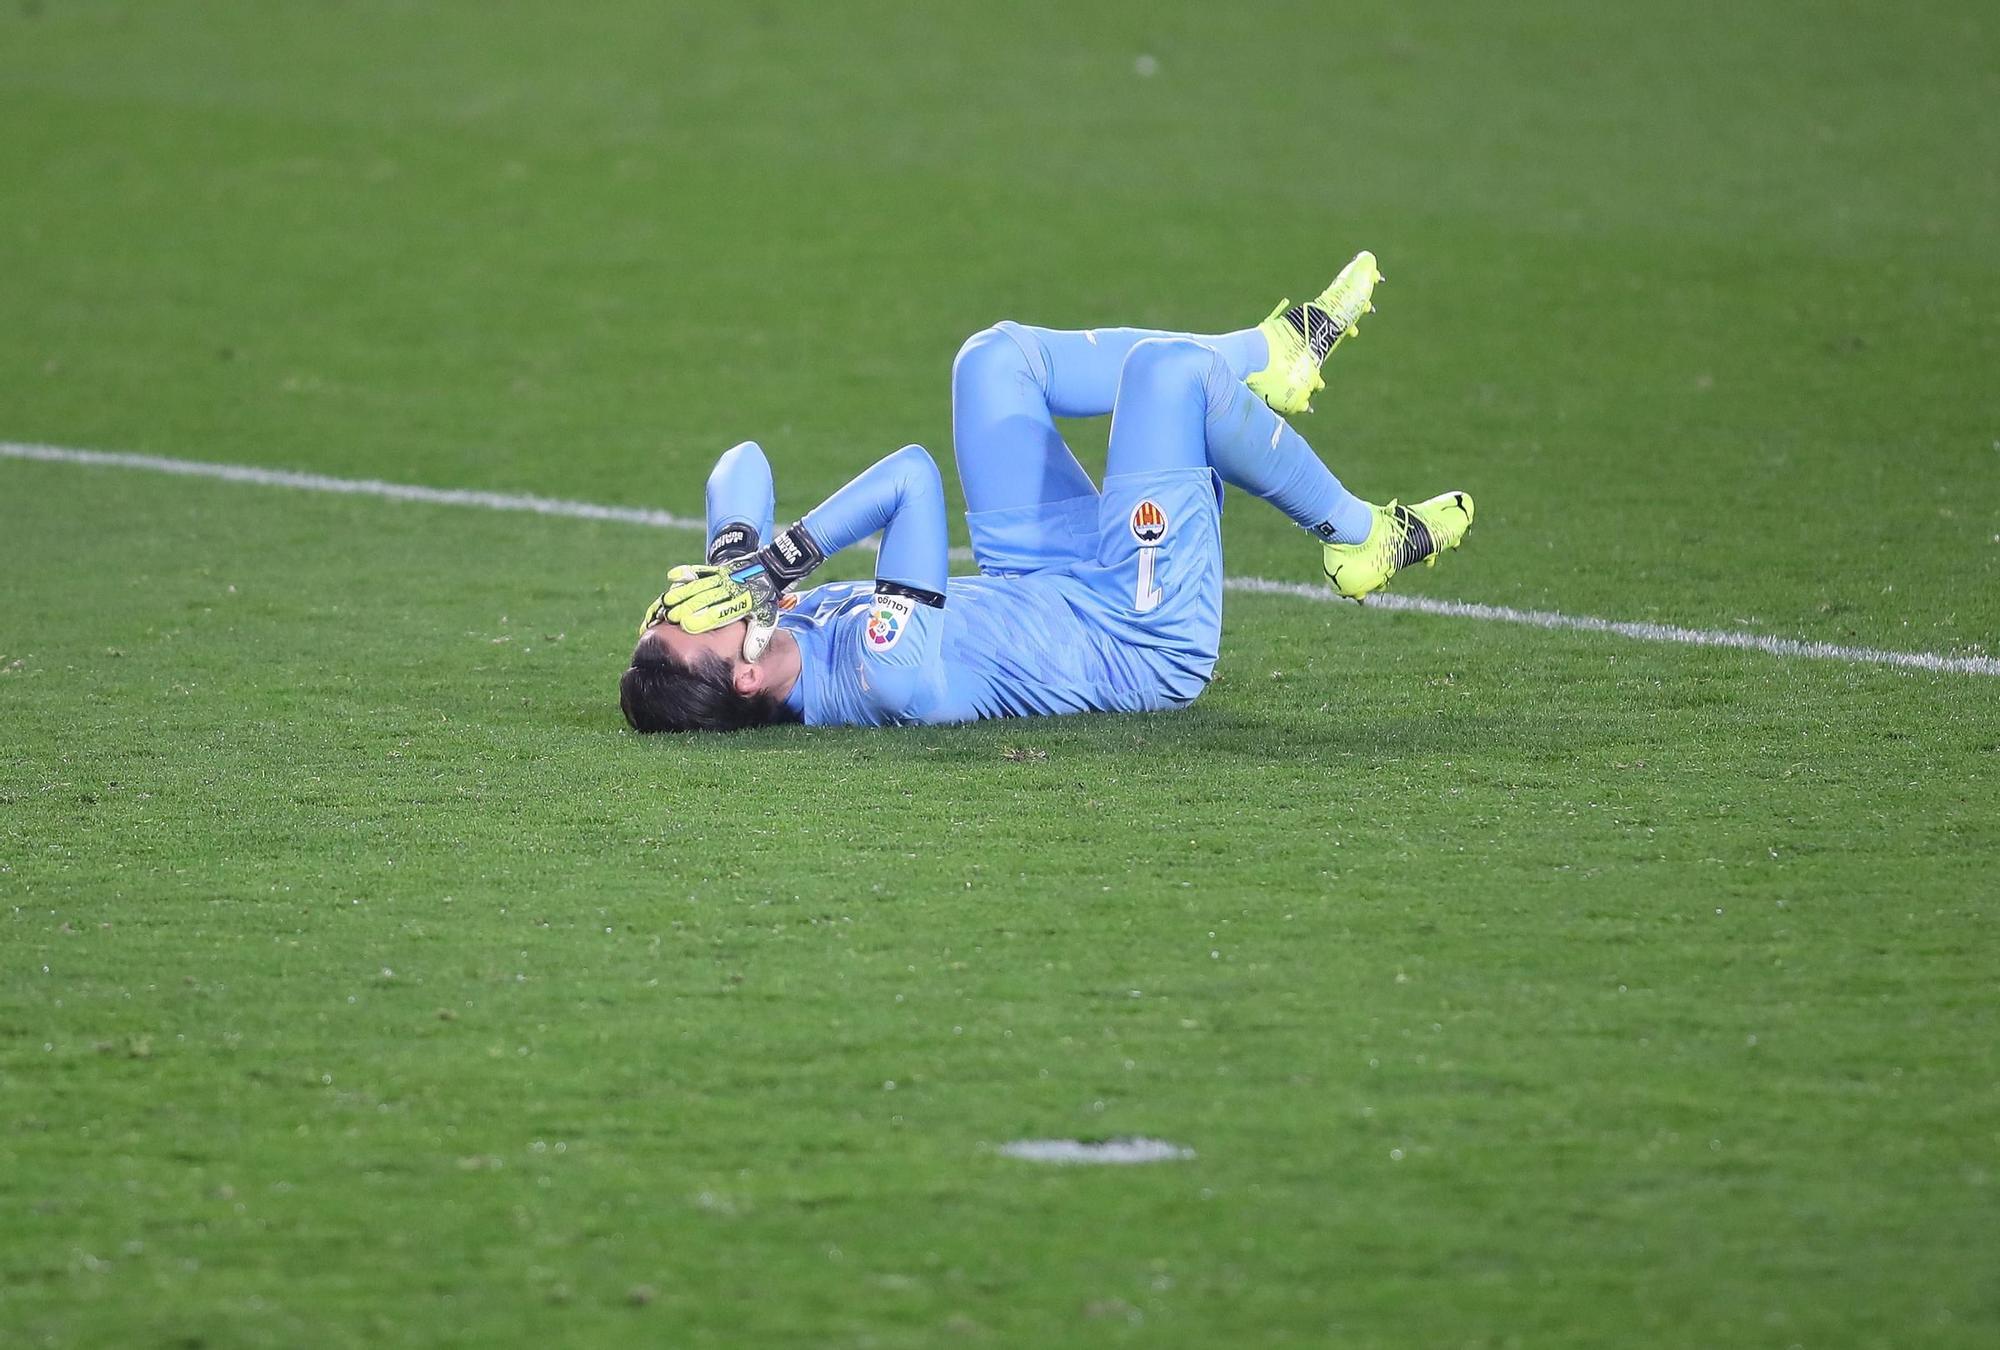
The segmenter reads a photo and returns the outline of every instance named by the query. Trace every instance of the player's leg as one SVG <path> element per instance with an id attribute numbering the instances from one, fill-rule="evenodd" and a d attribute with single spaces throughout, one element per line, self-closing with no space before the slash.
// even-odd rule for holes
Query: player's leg
<path id="1" fill-rule="evenodd" d="M 1245 379 L 1267 364 L 1268 336 L 1256 327 L 1223 334 L 1205 334 L 1123 327 L 1059 330 L 1008 322 L 995 326 L 1021 348 L 1048 411 L 1056 416 L 1081 418 L 1106 415 L 1113 410 L 1125 361 L 1137 344 L 1148 340 L 1175 339 L 1197 342 L 1219 353 L 1238 379 Z"/>
<path id="2" fill-rule="evenodd" d="M 1429 565 L 1441 550 L 1458 546 L 1471 522 L 1473 505 L 1464 493 L 1449 493 L 1411 507 L 1370 505 L 1347 490 L 1292 427 L 1238 381 L 1219 353 L 1190 340 L 1161 340 L 1137 344 L 1128 357 L 1115 409 L 1107 465 L 1107 491 L 1112 477 L 1207 465 L 1233 484 L 1272 504 L 1323 543 L 1326 574 L 1343 595 L 1356 598 L 1382 586 L 1397 569 L 1421 561 Z"/>
<path id="3" fill-rule="evenodd" d="M 1092 417 L 1112 412 L 1128 356 L 1140 343 L 1160 339 L 1188 339 L 1216 351 L 1238 381 L 1282 413 L 1306 411 L 1311 394 L 1324 385 L 1319 367 L 1344 338 L 1358 332 L 1358 319 L 1372 309 L 1372 292 L 1381 275 L 1372 253 L 1358 254 L 1317 298 L 1295 307 L 1283 300 L 1258 327 L 1208 335 L 1124 327 L 1064 331 L 1003 321 L 966 341 L 953 367 L 954 447 L 970 512 L 979 513 L 1078 500 L 1089 491 L 1089 479 L 1055 428 L 1054 417 Z"/>
<path id="4" fill-rule="evenodd" d="M 1114 413 L 1106 475 L 1210 466 L 1226 481 L 1265 500 L 1323 541 L 1360 542 L 1372 525 L 1369 506 L 1346 489 L 1295 430 L 1242 384 L 1220 353 L 1192 339 L 1159 339 L 1135 345 L 1125 363 Z"/>
<path id="5" fill-rule="evenodd" d="M 1125 358 L 1138 342 L 1158 338 L 1188 338 L 1216 349 L 1242 379 L 1266 364 L 1266 337 L 1258 328 L 1217 335 L 1196 335 L 1130 328 L 1057 330 L 1004 321 L 969 338 L 958 354 L 953 373 L 953 427 L 957 460 L 970 507 L 976 511 L 1067 499 L 1092 490 L 1088 477 L 1062 439 L 1053 418 L 1101 416 L 1112 411 Z"/>
<path id="6" fill-rule="evenodd" d="M 953 369 L 953 426 L 955 451 L 973 549 L 982 570 L 994 574 L 1024 573 L 1066 564 L 1095 555 L 1098 508 L 1096 488 L 1063 439 L 1054 417 L 1101 415 L 1111 411 L 1124 358 L 1139 341 L 1163 335 L 1140 329 L 1052 330 L 1005 322 L 973 335 L 961 348 Z M 1204 338 L 1242 370 L 1254 370 L 1264 362 L 1265 338 L 1255 329 Z"/>
<path id="7" fill-rule="evenodd" d="M 1258 326 L 1215 335 L 1121 327 L 1071 331 L 1002 322 L 996 329 L 1014 338 L 1026 355 L 1049 410 L 1057 416 L 1090 417 L 1111 412 L 1127 356 L 1140 342 L 1157 339 L 1190 339 L 1218 352 L 1237 379 L 1281 413 L 1306 412 L 1311 394 L 1324 386 L 1319 368 L 1346 337 L 1358 334 L 1358 320 L 1372 309 L 1372 293 L 1381 276 L 1374 254 L 1365 251 L 1357 255 L 1316 298 L 1295 307 L 1286 299 Z"/>
<path id="8" fill-rule="evenodd" d="M 1284 411 L 1304 411 L 1312 392 L 1324 385 L 1319 366 L 1372 306 L 1371 293 L 1380 276 L 1372 253 L 1356 257 L 1317 298 L 1297 307 L 1283 301 L 1259 327 L 1208 336 L 1119 327 L 1072 331 L 1002 322 L 967 341 L 954 367 L 954 441 L 975 552 L 985 572 L 1027 571 L 1093 555 L 1097 513 L 1089 479 L 1055 428 L 1055 416 L 1089 417 L 1113 411 L 1130 357 L 1148 343 L 1166 341 L 1203 347 L 1265 403 Z M 1349 496 L 1288 427 L 1286 453 L 1216 468 L 1287 512 L 1328 511 L 1300 524 L 1313 529 L 1341 521 L 1365 531 Z"/>
<path id="9" fill-rule="evenodd" d="M 1037 364 L 1009 323 L 975 333 L 961 348 L 952 367 L 952 414 L 955 457 L 970 513 L 1013 509 L 1095 495 L 1095 487 L 1057 430 L 1045 382 L 1046 367 Z"/>
<path id="10" fill-rule="evenodd" d="M 1097 489 L 1055 427 L 1041 368 L 1031 360 L 1028 348 L 1003 325 L 974 334 L 962 347 L 953 366 L 952 409 L 955 456 L 967 507 L 966 517 L 972 549 L 981 571 L 993 575 L 1017 575 L 1065 565 L 1092 555 L 1097 514 Z"/>

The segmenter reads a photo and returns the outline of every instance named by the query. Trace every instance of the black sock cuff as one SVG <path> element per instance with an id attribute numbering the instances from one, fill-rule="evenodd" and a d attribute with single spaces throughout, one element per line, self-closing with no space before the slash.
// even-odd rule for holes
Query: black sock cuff
<path id="1" fill-rule="evenodd" d="M 902 597 L 932 608 L 943 609 L 947 598 L 942 593 L 878 578 L 875 585 L 875 594 Z"/>

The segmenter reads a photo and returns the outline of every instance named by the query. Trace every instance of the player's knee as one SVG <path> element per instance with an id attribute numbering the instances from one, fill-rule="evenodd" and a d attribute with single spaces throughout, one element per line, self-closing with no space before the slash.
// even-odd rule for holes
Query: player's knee
<path id="1" fill-rule="evenodd" d="M 963 343 L 956 356 L 953 368 L 953 387 L 955 392 L 962 388 L 976 388 L 1023 376 L 1033 379 L 1033 367 L 1022 347 L 1005 331 L 1003 325 L 995 325 L 974 334 Z"/>
<path id="2" fill-rule="evenodd" d="M 1127 355 L 1121 374 L 1121 390 L 1129 386 L 1141 394 L 1160 395 L 1205 385 L 1210 367 L 1218 356 L 1213 349 L 1193 339 L 1177 337 L 1146 338 L 1135 344 Z"/>

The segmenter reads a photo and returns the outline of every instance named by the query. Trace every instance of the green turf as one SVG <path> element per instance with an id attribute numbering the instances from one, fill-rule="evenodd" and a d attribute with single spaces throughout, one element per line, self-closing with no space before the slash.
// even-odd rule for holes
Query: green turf
<path id="1" fill-rule="evenodd" d="M 2000 683 L 1232 596 L 1218 683 L 1186 714 L 865 733 L 795 728 L 725 740 L 640 740 L 620 730 L 612 688 L 639 608 L 690 538 L 642 529 L 0 460 L 0 1345 L 693 1344 L 1989 1345 L 2000 1338 L 1995 866 L 2000 856 Z M 1909 650 L 1990 655 L 2000 634 L 1999 18 L 1980 3 L 1068 5 L 22 4 L 0 18 L 0 437 L 694 510 L 709 457 L 746 435 L 766 444 L 790 512 L 905 440 L 948 449 L 946 374 L 958 340 L 993 319 L 1234 327 L 1372 246 L 1390 277 L 1305 431 L 1362 493 L 1477 493 L 1474 545 L 1410 589 L 1440 596 Z M 1049 1171 L 994 1155 L 1008 1138 L 1165 1137 L 1198 1157 L 1146 1168 Z M 1310 581 L 1298 536 L 1240 498 L 1227 513 L 1230 571 Z"/>

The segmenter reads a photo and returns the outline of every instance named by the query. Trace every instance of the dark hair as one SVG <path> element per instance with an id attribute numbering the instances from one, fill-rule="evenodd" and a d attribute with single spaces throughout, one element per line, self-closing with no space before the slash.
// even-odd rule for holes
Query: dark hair
<path id="1" fill-rule="evenodd" d="M 713 730 L 728 731 L 799 719 L 781 700 L 767 693 L 745 695 L 734 687 L 729 664 L 712 653 L 703 653 L 692 663 L 683 663 L 671 655 L 663 642 L 643 637 L 620 681 L 620 705 L 627 723 L 638 732 Z"/>

